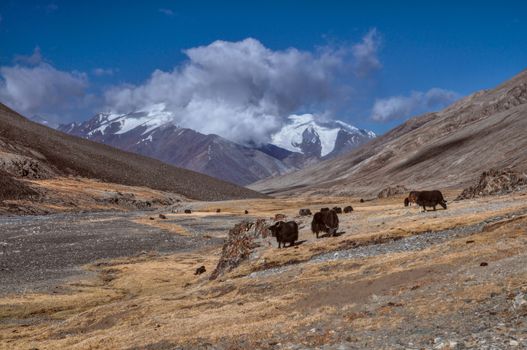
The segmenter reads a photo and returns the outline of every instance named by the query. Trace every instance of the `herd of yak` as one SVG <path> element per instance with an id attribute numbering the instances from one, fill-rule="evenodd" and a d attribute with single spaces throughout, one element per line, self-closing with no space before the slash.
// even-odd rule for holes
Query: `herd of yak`
<path id="1" fill-rule="evenodd" d="M 324 208 L 314 214 L 311 224 L 311 230 L 319 239 L 319 233 L 323 232 L 327 236 L 336 236 L 339 225 L 339 219 L 337 214 L 345 213 L 349 213 L 354 210 L 351 206 L 346 206 L 343 211 L 339 206 L 332 209 Z M 422 207 L 425 212 L 427 207 L 432 207 L 435 211 L 438 204 L 447 210 L 446 201 L 440 191 L 435 190 L 433 191 L 412 191 L 404 201 L 404 205 L 409 206 L 412 202 Z M 293 246 L 298 239 L 298 224 L 294 221 L 279 221 L 269 227 L 272 236 L 275 237 L 278 243 L 278 248 L 285 247 L 286 243 L 289 243 L 289 246 Z M 312 215 L 310 209 L 300 209 L 299 216 L 305 216 Z"/>

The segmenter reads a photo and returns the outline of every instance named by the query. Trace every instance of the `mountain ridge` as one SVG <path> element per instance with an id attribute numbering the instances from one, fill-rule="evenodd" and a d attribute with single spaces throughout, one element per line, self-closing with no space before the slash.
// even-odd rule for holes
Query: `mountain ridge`
<path id="1" fill-rule="evenodd" d="M 161 161 L 241 185 L 247 185 L 262 179 L 286 174 L 323 159 L 332 157 L 356 147 L 376 135 L 339 121 L 327 122 L 323 124 L 316 123 L 313 115 L 293 116 L 293 123 L 287 124 L 280 132 L 280 144 L 271 143 L 260 145 L 256 144 L 242 145 L 214 134 L 206 135 L 191 129 L 181 127 L 174 123 L 170 112 L 165 111 L 163 103 L 127 114 L 99 113 L 84 122 L 60 125 L 59 130 L 70 134 L 113 146 L 121 149 L 161 160 Z M 299 118 L 303 118 L 301 124 L 293 124 Z M 326 137 L 329 132 L 334 134 L 332 138 Z M 318 141 L 320 147 L 313 149 Z M 282 147 L 284 143 L 288 144 L 287 148 Z M 324 142 L 325 152 L 321 151 Z M 339 148 L 335 148 L 337 139 Z"/>

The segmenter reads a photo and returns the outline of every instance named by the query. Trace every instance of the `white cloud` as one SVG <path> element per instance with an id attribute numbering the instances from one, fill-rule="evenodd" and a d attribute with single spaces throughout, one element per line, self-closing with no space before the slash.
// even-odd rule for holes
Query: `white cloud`
<path id="1" fill-rule="evenodd" d="M 215 133 L 239 142 L 252 141 L 267 141 L 271 133 L 279 129 L 289 115 L 300 109 L 307 109 L 318 104 L 322 104 L 335 97 L 336 75 L 345 67 L 343 50 L 322 50 L 316 53 L 301 51 L 293 48 L 276 52 L 265 47 L 257 40 L 249 38 L 238 42 L 216 41 L 209 45 L 194 48 L 184 51 L 188 58 L 186 63 L 170 72 L 156 70 L 145 83 L 137 86 L 132 85 L 116 86 L 105 93 L 108 109 L 117 112 L 128 112 L 159 103 L 164 103 L 168 111 L 172 112 L 176 124 L 206 133 Z"/>
<path id="2" fill-rule="evenodd" d="M 63 112 L 78 108 L 84 103 L 87 96 L 86 89 L 88 84 L 86 75 L 78 72 L 67 72 L 58 70 L 49 64 L 43 62 L 39 62 L 33 66 L 26 66 L 18 64 L 11 66 L 6 66 L 0 67 L 0 100 L 24 115 L 28 116 L 32 116 L 36 114 L 43 115 L 52 119 L 57 120 Z M 30 58 L 36 55 L 34 53 L 29 59 L 30 63 L 38 61 Z"/>
<path id="3" fill-rule="evenodd" d="M 374 104 L 372 111 L 371 118 L 376 121 L 383 122 L 399 119 L 406 118 L 416 114 L 424 113 L 433 110 L 437 110 L 447 106 L 460 97 L 455 92 L 438 88 L 433 88 L 425 92 L 414 91 L 408 96 L 397 96 L 381 99 L 377 99 Z"/>
<path id="4" fill-rule="evenodd" d="M 355 66 L 356 74 L 360 76 L 365 76 L 374 71 L 380 69 L 382 65 L 378 57 L 378 52 L 380 48 L 381 41 L 380 36 L 375 28 L 369 31 L 363 38 L 361 42 L 352 47 L 352 53 L 355 59 Z"/>
<path id="5" fill-rule="evenodd" d="M 37 45 L 34 50 L 32 54 L 33 55 L 28 56 L 24 55 L 16 55 L 14 59 L 15 62 L 30 65 L 36 65 L 42 62 L 43 62 L 43 60 L 40 48 Z"/>
<path id="6" fill-rule="evenodd" d="M 111 68 L 94 68 L 92 71 L 93 75 L 100 77 L 103 76 L 112 76 L 115 72 L 115 70 Z"/>
<path id="7" fill-rule="evenodd" d="M 163 14 L 169 16 L 173 16 L 174 14 L 173 10 L 166 8 L 160 8 L 158 11 Z"/>

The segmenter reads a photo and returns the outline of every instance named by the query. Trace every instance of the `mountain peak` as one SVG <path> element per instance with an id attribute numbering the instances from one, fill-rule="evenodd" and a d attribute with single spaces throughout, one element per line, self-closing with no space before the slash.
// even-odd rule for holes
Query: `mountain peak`
<path id="1" fill-rule="evenodd" d="M 312 114 L 304 114 L 302 115 L 292 115 L 288 117 L 288 123 L 279 131 L 272 136 L 271 143 L 278 146 L 293 152 L 301 152 L 307 156 L 314 155 L 312 146 L 308 151 L 310 154 L 305 153 L 304 149 L 308 143 L 315 144 L 320 143 L 320 153 L 317 157 L 324 157 L 332 154 L 341 153 L 341 150 L 337 148 L 337 139 L 340 132 L 344 132 L 348 135 L 347 150 L 357 147 L 375 137 L 375 133 L 361 129 L 339 120 L 326 121 L 318 120 L 316 116 Z"/>

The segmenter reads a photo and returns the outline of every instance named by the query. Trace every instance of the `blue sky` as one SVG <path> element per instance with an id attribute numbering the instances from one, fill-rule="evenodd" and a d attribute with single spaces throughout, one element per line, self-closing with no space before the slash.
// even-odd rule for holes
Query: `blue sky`
<path id="1" fill-rule="evenodd" d="M 327 67 L 323 52 L 328 51 L 340 62 L 328 69 L 328 88 L 323 91 L 308 91 L 306 96 L 293 96 L 290 103 L 272 107 L 276 113 L 299 113 L 310 112 L 329 115 L 381 133 L 400 123 L 409 116 L 442 106 L 461 96 L 499 84 L 527 67 L 527 3 L 523 1 L 482 2 L 478 1 L 443 1 L 431 2 L 415 1 L 354 3 L 342 1 L 143 1 L 15 1 L 3 0 L 0 4 L 0 74 L 0 99 L 24 113 L 39 114 L 62 121 L 83 120 L 99 109 L 133 106 L 116 101 L 115 87 L 133 86 L 137 97 L 137 88 L 145 84 L 156 69 L 167 73 L 188 64 L 189 58 L 183 50 L 207 46 L 217 40 L 239 43 L 248 38 L 255 38 L 264 48 L 274 52 L 285 52 L 289 48 L 313 55 L 313 67 Z M 14 92 L 6 88 L 7 82 L 15 84 L 21 73 L 13 68 L 28 68 L 23 71 L 31 80 L 38 64 L 42 68 L 31 85 L 38 84 L 40 79 L 62 77 L 74 85 L 66 90 L 75 92 L 70 98 L 66 91 L 61 97 L 46 95 L 46 91 L 21 91 L 35 86 L 22 86 Z M 368 51 L 378 63 L 365 74 L 357 74 L 358 59 L 353 47 L 361 44 L 374 31 L 374 52 Z M 19 99 L 40 96 L 43 102 L 29 106 Z M 281 91 L 273 94 L 274 99 L 290 98 Z M 172 78 L 176 85 L 181 83 L 180 76 Z M 271 112 L 257 110 L 258 115 Z M 109 100 L 108 91 L 114 91 Z"/>

